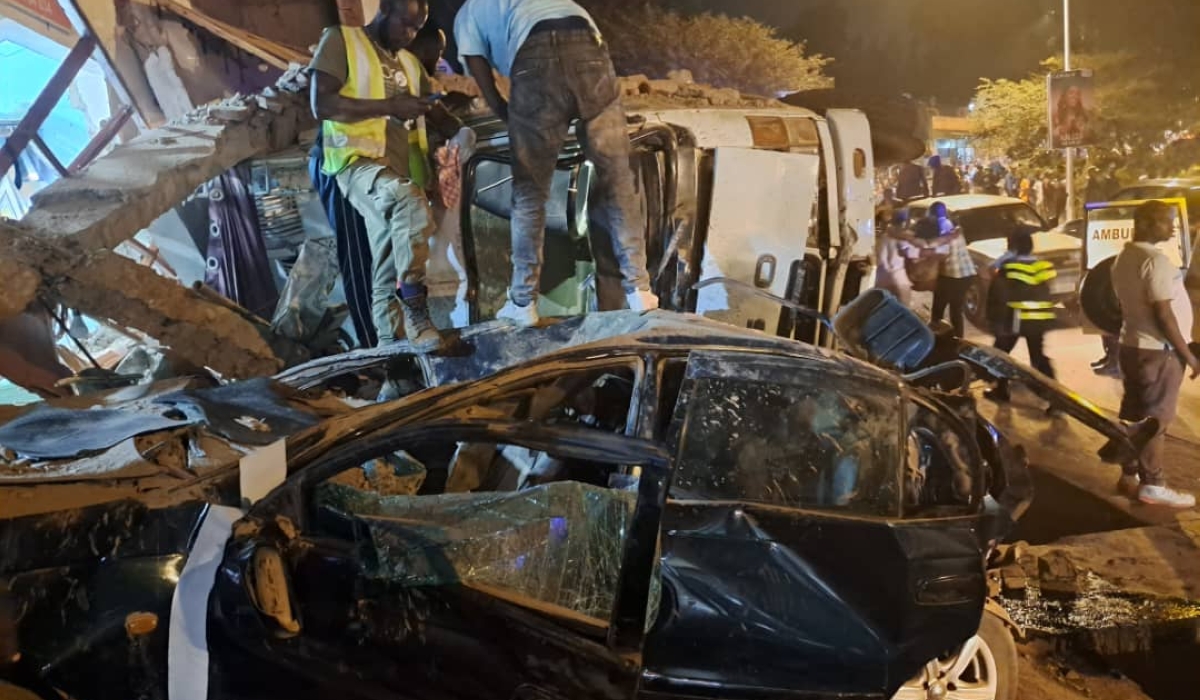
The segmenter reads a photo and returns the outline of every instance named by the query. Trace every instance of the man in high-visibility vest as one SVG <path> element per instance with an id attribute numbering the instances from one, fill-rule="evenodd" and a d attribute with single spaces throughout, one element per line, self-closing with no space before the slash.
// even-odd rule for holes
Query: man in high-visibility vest
<path id="1" fill-rule="evenodd" d="M 644 219 L 639 222 L 635 179 L 631 165 L 628 127 L 611 58 L 592 18 L 573 0 L 468 0 L 459 10 L 454 28 L 459 54 L 490 108 L 508 124 L 513 160 L 512 275 L 507 302 L 496 317 L 527 326 L 539 321 L 537 308 L 545 235 L 546 209 L 558 157 L 573 120 L 585 154 L 595 167 L 626 304 L 639 312 L 659 307 L 648 276 Z M 511 78 L 510 100 L 505 102 L 497 88 L 492 69 Z"/>
<path id="2" fill-rule="evenodd" d="M 365 221 L 373 260 L 371 287 L 372 316 L 380 345 L 406 338 L 421 351 L 439 348 L 442 338 L 430 319 L 425 286 L 425 268 L 429 253 L 428 240 L 436 228 L 425 190 L 434 184 L 426 123 L 450 139 L 462 125 L 431 98 L 428 76 L 414 55 L 405 50 L 428 19 L 428 0 L 381 0 L 377 16 L 365 27 L 337 26 L 326 29 L 310 66 L 313 115 L 322 120 L 323 172 L 337 178 L 338 186 Z"/>
<path id="3" fill-rule="evenodd" d="M 1052 328 L 1056 315 L 1048 283 L 1057 277 L 1054 265 L 1033 255 L 1034 244 L 1031 229 L 1019 226 L 1008 238 L 1008 252 L 996 262 L 994 278 L 988 294 L 988 317 L 996 337 L 994 347 L 1006 353 L 1012 351 L 1021 337 L 1025 339 L 1032 368 L 1051 378 L 1055 377 L 1053 366 L 1044 351 L 1045 333 Z M 1005 402 L 1011 399 L 1007 380 L 1001 380 L 996 387 L 985 394 L 989 399 Z"/>

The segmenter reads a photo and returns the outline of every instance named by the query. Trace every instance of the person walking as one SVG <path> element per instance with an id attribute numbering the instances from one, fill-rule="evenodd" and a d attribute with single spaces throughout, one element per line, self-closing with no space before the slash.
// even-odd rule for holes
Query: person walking
<path id="1" fill-rule="evenodd" d="M 594 21 L 583 8 L 570 0 L 467 0 L 455 19 L 455 36 L 460 57 L 492 110 L 507 123 L 513 158 L 512 279 L 506 302 L 496 317 L 527 326 L 538 323 L 537 302 L 543 258 L 546 206 L 557 161 L 572 121 L 578 119 L 577 134 L 596 172 L 628 308 L 640 311 L 658 308 L 659 299 L 653 294 L 647 269 L 645 235 L 639 222 L 627 124 L 611 59 Z M 504 101 L 496 87 L 493 70 L 511 79 L 510 102 Z"/>
<path id="2" fill-rule="evenodd" d="M 429 253 L 428 240 L 436 228 L 425 190 L 432 182 L 427 124 L 451 139 L 462 124 L 427 97 L 431 95 L 428 78 L 415 55 L 405 51 L 428 17 L 428 0 L 381 0 L 376 17 L 365 27 L 337 26 L 326 28 L 310 65 L 312 111 L 322 122 L 323 172 L 336 178 L 339 188 L 365 221 L 372 258 L 371 302 L 373 319 L 380 346 L 405 338 L 421 351 L 439 348 L 442 338 L 430 319 L 424 273 Z"/>
<path id="3" fill-rule="evenodd" d="M 1193 310 L 1184 286 L 1184 274 L 1157 246 L 1172 239 L 1176 223 L 1174 210 L 1163 202 L 1149 200 L 1135 210 L 1133 241 L 1125 245 L 1113 264 L 1112 283 L 1123 312 L 1123 323 L 1120 336 L 1119 361 L 1123 377 L 1124 393 L 1120 409 L 1120 419 L 1131 423 L 1152 417 L 1158 420 L 1158 433 L 1147 444 L 1138 461 L 1126 466 L 1118 484 L 1118 491 L 1143 503 L 1178 508 L 1192 508 L 1196 497 L 1167 487 L 1164 473 L 1165 433 L 1176 415 L 1185 367 L 1193 380 L 1200 376 L 1200 361 L 1188 347 L 1193 321 Z"/>
<path id="4" fill-rule="evenodd" d="M 1008 236 L 1008 251 L 996 264 L 996 274 L 989 290 L 987 316 L 995 337 L 994 348 L 1010 354 L 1021 338 L 1025 339 L 1031 367 L 1052 379 L 1056 377 L 1054 369 L 1044 350 L 1046 332 L 1050 330 L 1056 317 L 1048 283 L 1058 276 L 1052 263 L 1034 256 L 1033 234 L 1036 229 L 1026 226 L 1019 226 Z M 1008 402 L 1011 397 L 1007 380 L 1001 379 L 994 388 L 985 393 L 985 397 L 998 402 Z"/>
<path id="5" fill-rule="evenodd" d="M 940 265 L 932 305 L 931 320 L 935 323 L 942 321 L 949 309 L 949 320 L 957 337 L 962 338 L 965 333 L 965 302 L 967 293 L 976 280 L 977 268 L 972 260 L 964 237 L 949 218 L 945 204 L 937 201 L 930 209 L 930 216 L 937 219 L 940 235 L 937 241 L 938 249 L 946 251 Z"/>

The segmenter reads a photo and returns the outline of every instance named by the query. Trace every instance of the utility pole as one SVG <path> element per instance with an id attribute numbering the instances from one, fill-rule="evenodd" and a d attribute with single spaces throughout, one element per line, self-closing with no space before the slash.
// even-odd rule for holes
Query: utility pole
<path id="1" fill-rule="evenodd" d="M 1066 182 L 1067 196 L 1066 219 L 1071 221 L 1075 211 L 1074 163 L 1075 148 L 1067 147 L 1066 152 Z M 1063 0 L 1064 62 L 1064 71 L 1072 70 L 1071 59 L 1070 14 L 1070 0 Z"/>

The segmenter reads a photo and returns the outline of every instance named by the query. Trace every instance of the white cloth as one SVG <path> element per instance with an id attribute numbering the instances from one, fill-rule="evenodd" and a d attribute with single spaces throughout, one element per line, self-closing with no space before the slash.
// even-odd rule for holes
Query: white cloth
<path id="1" fill-rule="evenodd" d="M 542 21 L 575 17 L 585 18 L 598 33 L 595 23 L 585 9 L 570 0 L 467 0 L 458 13 L 455 21 L 454 32 L 460 59 L 465 69 L 467 56 L 482 56 L 502 75 L 508 77 L 517 54 L 534 27 Z"/>
<path id="2" fill-rule="evenodd" d="M 1154 245 L 1142 241 L 1126 244 L 1114 263 L 1112 273 L 1113 287 L 1122 309 L 1123 323 L 1120 341 L 1123 346 L 1150 349 L 1162 349 L 1170 344 L 1158 324 L 1153 309 L 1154 302 L 1170 301 L 1178 325 L 1186 340 L 1190 336 L 1193 324 L 1193 310 L 1184 283 L 1184 271 L 1174 265 L 1165 253 Z"/>

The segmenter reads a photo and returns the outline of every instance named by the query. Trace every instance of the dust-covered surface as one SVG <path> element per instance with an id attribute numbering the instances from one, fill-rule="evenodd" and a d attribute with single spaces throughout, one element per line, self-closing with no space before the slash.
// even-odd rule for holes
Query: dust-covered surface
<path id="1" fill-rule="evenodd" d="M 1105 667 L 1094 664 L 1079 656 L 1063 652 L 1055 652 L 1047 642 L 1034 642 L 1018 646 L 1019 674 L 1018 699 L 1026 700 L 1151 700 L 1136 683 Z"/>

